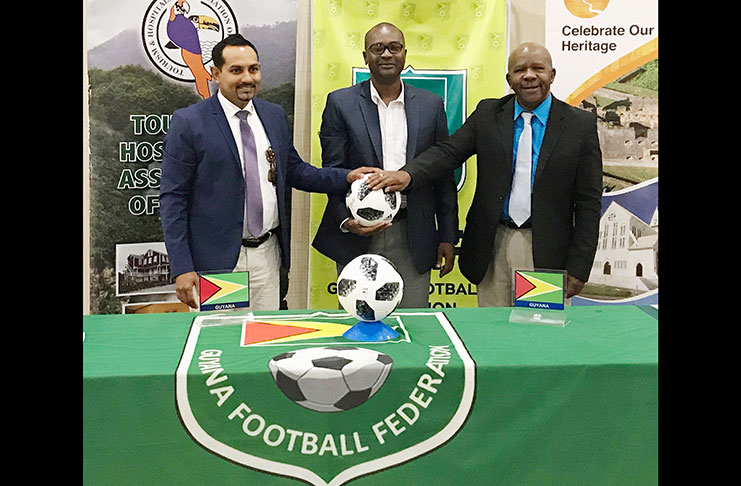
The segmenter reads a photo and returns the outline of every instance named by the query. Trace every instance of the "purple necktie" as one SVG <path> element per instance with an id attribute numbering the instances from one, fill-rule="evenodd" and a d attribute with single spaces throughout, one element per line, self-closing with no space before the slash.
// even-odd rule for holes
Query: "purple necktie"
<path id="1" fill-rule="evenodd" d="M 243 150 L 245 187 L 246 197 L 247 225 L 249 233 L 254 237 L 260 236 L 263 226 L 263 213 L 261 187 L 259 177 L 259 172 L 255 140 L 251 129 L 247 121 L 248 111 L 242 110 L 237 112 L 237 115 L 240 119 L 240 128 Z"/>

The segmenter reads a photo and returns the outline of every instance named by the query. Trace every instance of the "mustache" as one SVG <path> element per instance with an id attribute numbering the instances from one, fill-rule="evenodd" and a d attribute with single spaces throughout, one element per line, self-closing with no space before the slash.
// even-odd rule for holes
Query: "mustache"
<path id="1" fill-rule="evenodd" d="M 237 88 L 247 88 L 249 87 L 256 88 L 256 84 L 254 83 L 241 83 L 237 85 Z"/>

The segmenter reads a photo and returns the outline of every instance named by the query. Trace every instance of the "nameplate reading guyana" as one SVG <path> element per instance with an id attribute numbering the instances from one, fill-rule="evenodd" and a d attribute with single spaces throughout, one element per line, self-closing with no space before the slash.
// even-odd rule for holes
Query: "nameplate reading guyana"
<path id="1" fill-rule="evenodd" d="M 190 436 L 205 449 L 231 463 L 272 474 L 294 478 L 315 486 L 339 486 L 361 476 L 400 466 L 447 443 L 463 426 L 471 410 L 475 392 L 475 364 L 452 325 L 443 313 L 423 312 L 394 313 L 383 321 L 400 333 L 397 338 L 383 342 L 361 342 L 348 340 L 341 335 L 358 322 L 346 313 L 281 314 L 256 316 L 240 311 L 194 318 L 175 376 L 175 401 L 179 418 Z"/>

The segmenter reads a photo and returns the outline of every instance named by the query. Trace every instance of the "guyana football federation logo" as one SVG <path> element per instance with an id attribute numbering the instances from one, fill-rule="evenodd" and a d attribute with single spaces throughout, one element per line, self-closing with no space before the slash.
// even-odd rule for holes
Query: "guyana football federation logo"
<path id="1" fill-rule="evenodd" d="M 382 342 L 348 341 L 342 335 L 358 321 L 346 313 L 315 312 L 311 314 L 256 316 L 246 310 L 227 313 L 195 316 L 175 376 L 175 403 L 179 418 L 192 439 L 208 451 L 237 466 L 297 479 L 314 486 L 341 486 L 359 477 L 385 470 L 393 485 L 393 469 L 447 443 L 463 426 L 472 408 L 475 389 L 475 363 L 444 313 L 417 312 L 395 313 L 383 320 L 398 332 L 398 337 Z"/>

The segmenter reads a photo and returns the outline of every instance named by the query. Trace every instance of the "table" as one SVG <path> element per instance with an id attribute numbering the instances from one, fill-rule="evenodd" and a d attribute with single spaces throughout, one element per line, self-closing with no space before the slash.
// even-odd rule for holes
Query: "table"
<path id="1" fill-rule="evenodd" d="M 658 309 L 642 306 L 583 306 L 566 308 L 567 324 L 563 327 L 508 322 L 510 308 L 477 308 L 398 310 L 412 341 L 380 349 L 393 350 L 393 370 L 383 387 L 356 409 L 340 413 L 314 413 L 283 398 L 263 403 L 265 395 L 278 395 L 264 360 L 282 349 L 235 346 L 232 354 L 241 356 L 228 362 L 225 356 L 221 374 L 211 364 L 216 359 L 212 350 L 229 327 L 205 327 L 195 338 L 195 317 L 207 323 L 214 313 L 96 315 L 83 317 L 83 476 L 85 485 L 236 485 L 237 484 L 289 486 L 318 483 L 306 477 L 322 477 L 329 485 L 653 485 L 658 483 Z M 260 464 L 291 461 L 294 456 L 306 478 L 239 463 L 241 457 L 250 455 L 235 451 L 235 457 L 203 445 L 214 437 L 228 444 L 246 444 L 251 440 L 271 454 L 264 454 Z M 320 437 L 312 452 L 299 454 L 302 436 L 342 417 L 378 417 L 354 430 L 363 431 L 355 439 L 348 428 L 333 438 Z M 348 322 L 338 311 L 283 311 L 257 316 L 255 320 L 303 322 L 294 316 L 303 315 L 311 322 Z M 213 417 L 194 411 L 196 427 L 188 425 L 189 404 L 176 396 L 185 390 L 202 394 Z M 374 469 L 362 469 L 359 458 L 386 451 L 397 455 L 398 463 Z M 445 437 L 432 444 L 441 432 L 425 428 L 436 416 L 430 409 L 449 407 L 451 419 Z M 423 374 L 440 379 L 435 387 L 447 386 L 462 398 L 448 404 L 442 394 L 420 385 Z M 453 343 L 444 350 L 465 350 L 448 358 L 424 339 L 439 340 L 439 333 L 448 331 Z M 421 413 L 416 424 L 408 421 L 410 413 L 393 415 L 403 398 Z M 402 457 L 416 440 L 430 448 L 411 456 Z M 239 382 L 233 395 L 216 391 L 220 385 Z M 248 366 L 253 354 L 258 364 L 254 371 L 238 372 L 236 366 Z M 272 413 L 282 413 L 281 426 L 267 418 Z M 411 384 L 401 390 L 392 385 L 392 378 Z M 253 409 L 267 419 L 245 419 Z M 309 422 L 290 422 L 303 413 Z M 419 353 L 429 353 L 429 361 L 420 360 Z M 206 425 L 224 428 L 215 433 Z M 193 356 L 186 363 L 189 345 Z M 416 393 L 417 401 L 405 398 Z M 331 481 L 342 472 L 346 477 Z"/>

